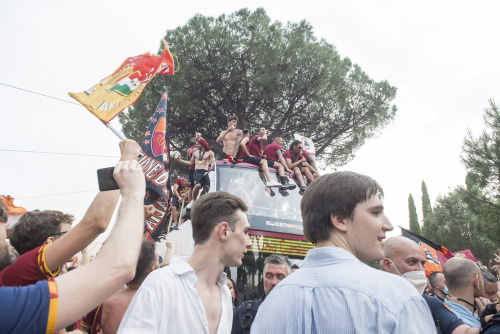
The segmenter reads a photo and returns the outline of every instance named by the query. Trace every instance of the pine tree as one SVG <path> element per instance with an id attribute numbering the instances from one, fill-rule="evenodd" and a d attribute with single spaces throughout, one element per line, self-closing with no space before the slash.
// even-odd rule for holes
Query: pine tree
<path id="1" fill-rule="evenodd" d="M 422 187 L 421 185 L 422 195 L 422 202 L 423 220 L 424 225 L 428 220 L 430 217 L 432 213 L 432 208 L 429 196 L 425 182 L 426 181 L 422 181 Z"/>
<path id="2" fill-rule="evenodd" d="M 416 208 L 413 197 L 410 192 L 408 200 L 409 218 L 409 225 L 410 231 L 415 232 L 413 233 L 421 234 L 420 227 L 418 220 L 418 218 Z"/>

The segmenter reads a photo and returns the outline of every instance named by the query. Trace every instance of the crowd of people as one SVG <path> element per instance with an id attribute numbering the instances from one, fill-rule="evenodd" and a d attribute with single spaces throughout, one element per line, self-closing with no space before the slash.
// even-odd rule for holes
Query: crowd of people
<path id="1" fill-rule="evenodd" d="M 6 210 L 0 208 L 0 332 L 15 333 L 197 333 L 500 333 L 500 310 L 497 272 L 493 273 L 466 258 L 450 258 L 441 271 L 425 276 L 426 259 L 418 244 L 405 237 L 386 238 L 386 233 L 394 229 L 384 210 L 382 187 L 370 177 L 352 172 L 336 172 L 321 176 L 301 153 L 301 141 L 293 141 L 288 151 L 281 152 L 282 138 L 276 137 L 264 148 L 262 144 L 267 138 L 267 130 L 263 127 L 251 139 L 248 131 L 236 129 L 237 119 L 231 118 L 217 140 L 225 145 L 221 159 L 258 165 L 264 170 L 268 186 L 273 186 L 268 167 L 277 168 L 281 188 L 292 189 L 283 174 L 289 173 L 303 192 L 301 204 L 304 237 L 315 245 L 307 254 L 300 268 L 283 255 L 271 254 L 264 260 L 263 277 L 264 294 L 256 300 L 241 300 L 237 282 L 226 276 L 225 267 L 240 267 L 246 252 L 252 246 L 246 204 L 239 197 L 224 191 L 208 192 L 206 178 L 215 159 L 210 147 L 199 133 L 195 137 L 196 145 L 188 151 L 189 160 L 178 160 L 190 166 L 191 210 L 190 217 L 195 248 L 188 259 L 172 256 L 172 244 L 168 243 L 166 252 L 161 259 L 152 242 L 141 240 L 145 219 L 152 209 L 143 205 L 145 190 L 144 174 L 136 161 L 141 147 L 130 139 L 120 143 L 121 157 L 113 173 L 120 190 L 99 192 L 79 224 L 71 228 L 73 216 L 56 211 L 29 211 L 10 230 L 8 237 L 19 257 L 10 257 L 6 242 Z M 107 229 L 120 195 L 122 199 L 116 224 L 94 260 L 67 272 L 62 272 L 65 264 Z M 172 191 L 178 203 L 187 185 L 176 181 Z M 362 261 L 380 261 L 379 271 L 367 265 Z M 197 198 L 199 191 L 206 193 Z"/>

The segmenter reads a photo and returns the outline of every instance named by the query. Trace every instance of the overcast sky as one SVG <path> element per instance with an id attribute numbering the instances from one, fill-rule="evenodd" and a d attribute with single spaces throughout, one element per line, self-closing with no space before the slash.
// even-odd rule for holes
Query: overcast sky
<path id="1" fill-rule="evenodd" d="M 243 7 L 253 9 L 262 6 L 273 20 L 297 22 L 305 18 L 313 27 L 315 35 L 334 45 L 342 57 L 348 57 L 375 80 L 387 80 L 399 89 L 394 103 L 399 107 L 395 121 L 384 129 L 379 137 L 368 141 L 356 154 L 356 158 L 343 168 L 373 176 L 384 188 L 386 212 L 394 225 L 408 226 L 408 194 L 412 192 L 421 219 L 421 181 L 425 180 L 433 204 L 438 194 L 446 194 L 450 188 L 463 184 L 466 172 L 459 159 L 462 142 L 468 127 L 477 135 L 483 129 L 482 112 L 491 97 L 500 101 L 498 22 L 500 2 L 496 1 L 354 1 L 140 1 L 29 1 L 4 1 L 0 15 L 0 83 L 14 86 L 71 101 L 67 93 L 83 91 L 111 73 L 125 58 L 149 51 L 156 53 L 165 31 L 184 24 L 197 13 L 214 16 L 231 13 Z M 54 209 L 72 213 L 80 220 L 97 191 L 96 169 L 114 165 L 119 155 L 118 138 L 103 126 L 92 114 L 82 107 L 0 85 L 0 181 L 0 194 L 16 197 L 15 203 L 29 209 Z M 51 152 L 96 155 L 92 156 L 27 153 L 17 151 Z M 399 234 L 397 227 L 392 234 Z M 117 119 L 113 124 L 119 127 Z"/>

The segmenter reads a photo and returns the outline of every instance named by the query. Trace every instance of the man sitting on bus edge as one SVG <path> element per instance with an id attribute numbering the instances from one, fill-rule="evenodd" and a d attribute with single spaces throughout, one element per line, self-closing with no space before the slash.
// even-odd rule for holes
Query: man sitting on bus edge
<path id="1" fill-rule="evenodd" d="M 193 190 L 193 198 L 186 208 L 190 209 L 193 203 L 197 198 L 200 190 L 203 186 L 203 191 L 202 195 L 209 192 L 210 184 L 210 180 L 208 175 L 209 171 L 209 164 L 215 163 L 215 158 L 210 146 L 203 138 L 198 139 L 196 144 L 196 148 L 193 152 L 191 159 L 188 161 L 182 160 L 179 156 L 176 160 L 182 163 L 189 166 L 194 164 L 195 166 L 194 181 L 195 179 L 195 186 Z"/>
<path id="2" fill-rule="evenodd" d="M 243 162 L 253 164 L 261 167 L 266 177 L 267 181 L 266 186 L 269 187 L 278 187 L 291 186 L 288 184 L 283 185 L 271 179 L 267 162 L 267 160 L 259 157 L 254 156 L 250 151 L 250 146 L 251 148 L 249 137 L 250 137 L 248 129 L 243 129 L 243 137 L 240 143 L 240 147 L 238 152 L 237 159 L 241 159 Z M 264 140 L 268 138 L 265 133 L 264 135 Z M 257 134 L 254 138 L 259 137 Z"/>
<path id="3" fill-rule="evenodd" d="M 283 279 L 292 273 L 291 264 L 287 256 L 276 254 L 272 254 L 264 260 L 263 281 L 265 293 L 260 299 L 256 300 L 247 301 L 238 306 L 233 315 L 233 325 L 231 334 L 245 334 L 250 333 L 250 329 L 259 307 L 274 287 L 280 283 Z"/>
<path id="4" fill-rule="evenodd" d="M 283 150 L 281 146 L 282 142 L 282 136 L 275 136 L 272 143 L 266 146 L 263 151 L 263 158 L 267 159 L 268 166 L 278 169 L 278 174 L 279 174 L 282 185 L 285 185 L 287 184 L 284 172 L 285 168 L 292 178 L 294 174 L 292 170 L 288 168 L 285 160 L 282 155 Z M 286 189 L 295 189 L 296 185 L 289 185 Z M 282 188 L 284 191 L 284 186 Z"/>

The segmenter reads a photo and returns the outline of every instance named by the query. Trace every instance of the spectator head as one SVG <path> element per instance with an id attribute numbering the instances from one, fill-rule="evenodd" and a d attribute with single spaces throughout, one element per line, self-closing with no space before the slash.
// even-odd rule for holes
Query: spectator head
<path id="1" fill-rule="evenodd" d="M 297 154 L 301 153 L 303 148 L 302 143 L 300 140 L 296 140 L 292 142 L 289 149 L 291 151 L 295 154 Z"/>
<path id="2" fill-rule="evenodd" d="M 481 272 L 478 266 L 472 261 L 466 258 L 454 257 L 446 261 L 443 271 L 450 296 L 462 291 L 474 293 L 474 297 L 482 297 L 484 294 L 484 284 Z"/>
<path id="3" fill-rule="evenodd" d="M 202 147 L 205 151 L 210 151 L 211 149 L 210 145 L 202 138 L 201 138 L 197 140 L 197 146 L 200 151 Z"/>
<path id="4" fill-rule="evenodd" d="M 282 137 L 280 136 L 274 136 L 273 138 L 273 142 L 280 145 L 282 144 Z"/>
<path id="5" fill-rule="evenodd" d="M 233 307 L 236 307 L 240 305 L 241 303 L 241 298 L 236 284 L 234 280 L 230 278 L 228 278 L 227 283 L 228 288 L 230 289 L 233 305 Z"/>
<path id="6" fill-rule="evenodd" d="M 201 133 L 197 132 L 196 132 L 194 136 L 194 141 L 197 142 L 198 140 L 198 139 L 202 138 L 202 137 Z"/>
<path id="7" fill-rule="evenodd" d="M 154 243 L 150 241 L 142 241 L 138 262 L 137 262 L 135 275 L 133 279 L 128 283 L 136 284 L 140 284 L 147 276 L 151 272 L 156 269 L 156 266 L 159 260 L 157 252 L 156 252 Z"/>
<path id="8" fill-rule="evenodd" d="M 47 210 L 42 211 L 38 210 L 33 210 L 22 215 L 17 224 L 14 225 L 9 234 L 9 239 L 12 245 L 17 251 L 21 255 L 36 248 L 45 244 L 49 244 L 53 242 L 70 230 L 72 221 L 75 219 L 71 214 L 65 214 L 59 211 Z"/>
<path id="9" fill-rule="evenodd" d="M 195 245 L 203 245 L 209 241 L 214 242 L 222 248 L 223 256 L 228 256 L 225 262 L 227 266 L 240 266 L 247 247 L 251 246 L 250 240 L 248 234 L 250 227 L 246 216 L 247 206 L 240 198 L 227 192 L 221 191 L 217 191 L 203 196 L 196 200 L 191 210 L 191 221 Z"/>
<path id="10" fill-rule="evenodd" d="M 249 130 L 247 129 L 243 129 L 242 132 L 243 137 L 249 137 Z"/>
<path id="11" fill-rule="evenodd" d="M 416 242 L 405 237 L 397 236 L 388 239 L 385 241 L 383 249 L 385 258 L 381 260 L 380 266 L 381 270 L 395 274 L 402 275 L 411 271 L 425 271 L 425 266 L 426 260 L 421 249 Z"/>
<path id="12" fill-rule="evenodd" d="M 441 292 L 440 294 L 441 291 L 444 296 L 448 293 L 448 289 L 446 285 L 444 274 L 441 272 L 432 272 L 429 276 L 429 282 L 431 286 L 432 291 L 437 295 L 441 295 Z"/>
<path id="13" fill-rule="evenodd" d="M 276 254 L 272 254 L 264 260 L 264 275 L 263 280 L 264 284 L 264 288 L 266 295 L 269 295 L 272 289 L 282 281 L 287 276 L 292 273 L 291 263 L 287 256 Z"/>
<path id="14" fill-rule="evenodd" d="M 233 115 L 228 117 L 228 128 L 236 128 L 238 120 L 237 116 Z"/>
<path id="15" fill-rule="evenodd" d="M 258 135 L 262 136 L 266 134 L 267 134 L 268 131 L 267 131 L 265 127 L 263 127 L 259 128 L 259 130 Z"/>
<path id="16" fill-rule="evenodd" d="M 7 223 L 8 219 L 8 210 L 6 206 L 0 201 L 0 224 L 4 224 Z"/>
<path id="17" fill-rule="evenodd" d="M 384 255 L 382 247 L 386 232 L 391 231 L 393 227 L 385 215 L 383 208 L 383 191 L 376 181 L 367 176 L 347 171 L 343 171 L 324 175 L 315 180 L 306 190 L 301 201 L 301 207 L 305 237 L 314 244 L 322 244 L 341 239 L 343 244 L 347 244 L 352 253 L 359 259 L 363 261 L 373 261 L 382 259 Z"/>
<path id="18" fill-rule="evenodd" d="M 292 264 L 291 271 L 292 269 L 292 274 L 294 272 L 300 268 L 297 264 Z"/>
<path id="19" fill-rule="evenodd" d="M 383 252 L 384 250 L 384 257 L 380 262 L 380 266 L 381 270 L 401 276 L 414 286 L 421 295 L 428 284 L 428 281 L 425 275 L 425 269 L 424 267 L 426 260 L 421 249 L 415 241 L 399 236 L 390 238 L 384 243 Z"/>
<path id="20" fill-rule="evenodd" d="M 484 297 L 488 299 L 493 303 L 497 302 L 497 294 L 499 290 L 498 287 L 498 280 L 492 273 L 487 270 L 481 269 L 482 277 L 483 277 L 484 289 Z"/>

